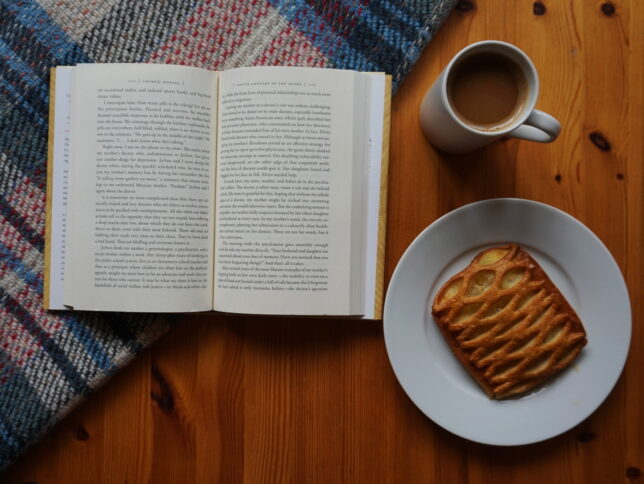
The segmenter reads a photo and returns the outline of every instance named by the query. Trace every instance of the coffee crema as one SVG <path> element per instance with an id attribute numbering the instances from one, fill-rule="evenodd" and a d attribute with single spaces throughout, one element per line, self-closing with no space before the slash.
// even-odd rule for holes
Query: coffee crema
<path id="1" fill-rule="evenodd" d="M 477 129 L 488 130 L 495 130 L 502 129 L 512 122 L 522 112 L 528 93 L 528 84 L 522 69 L 514 60 L 507 56 L 491 52 L 484 52 L 468 56 L 457 62 L 452 71 L 447 81 L 447 92 L 449 101 L 456 114 L 464 123 Z"/>

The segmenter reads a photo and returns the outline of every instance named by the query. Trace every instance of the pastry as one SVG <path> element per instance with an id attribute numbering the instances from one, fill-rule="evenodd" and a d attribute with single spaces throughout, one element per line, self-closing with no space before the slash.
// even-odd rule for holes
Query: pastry
<path id="1" fill-rule="evenodd" d="M 586 344 L 586 333 L 578 316 L 537 262 L 516 243 L 484 250 L 475 257 L 469 266 L 446 282 L 433 301 L 432 313 L 441 332 L 457 358 L 491 398 L 500 399 L 529 391 L 551 376 L 569 366 Z"/>

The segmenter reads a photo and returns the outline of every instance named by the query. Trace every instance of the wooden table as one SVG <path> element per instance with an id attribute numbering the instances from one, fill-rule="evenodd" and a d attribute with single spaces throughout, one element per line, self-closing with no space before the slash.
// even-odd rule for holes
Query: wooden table
<path id="1" fill-rule="evenodd" d="M 499 448 L 471 443 L 442 430 L 416 408 L 398 385 L 387 359 L 380 322 L 281 320 L 245 317 L 192 317 L 185 320 L 60 424 L 45 440 L 31 449 L 4 477 L 10 482 L 206 482 L 229 481 L 264 482 L 364 482 L 585 483 L 644 482 L 644 408 L 643 191 L 642 127 L 644 1 L 557 0 L 529 1 L 481 0 L 461 3 L 423 55 L 393 100 L 387 248 L 387 277 L 412 239 L 437 217 L 463 204 L 492 197 L 521 197 L 545 202 L 571 213 L 596 233 L 613 253 L 628 282 L 633 308 L 633 337 L 627 366 L 613 393 L 592 416 L 572 430 L 547 442 L 515 448 Z M 420 98 L 450 58 L 467 43 L 490 38 L 512 42 L 528 52 L 540 72 L 542 89 L 538 107 L 558 117 L 564 126 L 559 140 L 548 145 L 512 140 L 500 142 L 469 156 L 440 156 L 423 139 L 417 120 Z"/>

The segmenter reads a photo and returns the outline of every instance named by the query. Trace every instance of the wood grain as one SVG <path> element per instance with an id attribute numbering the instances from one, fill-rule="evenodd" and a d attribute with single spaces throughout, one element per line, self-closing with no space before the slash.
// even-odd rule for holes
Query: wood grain
<path id="1" fill-rule="evenodd" d="M 8 482 L 122 483 L 129 482 L 328 482 L 563 483 L 644 482 L 644 305 L 642 248 L 644 243 L 642 114 L 644 77 L 644 1 L 559 0 L 526 1 L 482 0 L 461 3 L 423 55 L 393 100 L 389 192 L 386 279 L 413 238 L 437 217 L 463 204 L 486 198 L 512 196 L 543 201 L 571 213 L 596 233 L 611 251 L 626 277 L 633 305 L 633 338 L 627 366 L 614 391 L 594 414 L 576 428 L 550 441 L 525 447 L 503 448 L 474 444 L 447 433 L 427 419 L 402 392 L 387 360 L 380 323 L 232 317 L 190 317 L 110 382 L 21 458 L 2 479 Z M 453 54 L 471 42 L 492 38 L 512 42 L 529 53 L 541 75 L 541 95 L 537 107 L 555 115 L 564 124 L 561 137 L 549 146 L 515 140 L 500 141 L 470 156 L 440 155 L 424 141 L 418 125 L 418 107 L 423 94 Z"/>

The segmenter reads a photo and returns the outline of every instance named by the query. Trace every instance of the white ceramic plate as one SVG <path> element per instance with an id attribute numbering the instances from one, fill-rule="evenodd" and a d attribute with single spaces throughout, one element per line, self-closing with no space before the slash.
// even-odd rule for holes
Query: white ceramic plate
<path id="1" fill-rule="evenodd" d="M 566 213 L 547 205 L 522 199 L 495 199 L 474 203 L 452 211 L 434 222 L 417 237 L 403 255 L 392 277 L 387 294 L 384 312 L 384 336 L 389 357 L 397 378 L 412 401 L 434 422 L 453 433 L 476 442 L 498 445 L 519 445 L 537 442 L 557 435 L 569 429 L 590 415 L 610 393 L 622 370 L 628 351 L 631 332 L 631 314 L 628 293 L 620 270 L 606 247 L 587 227 Z M 432 318 L 429 308 L 438 289 L 454 274 L 468 265 L 476 253 L 487 247 L 509 242 L 518 243 L 538 261 L 579 315 L 587 332 L 588 343 L 571 367 L 536 391 L 521 398 L 498 401 L 490 400 L 454 357 Z"/>

